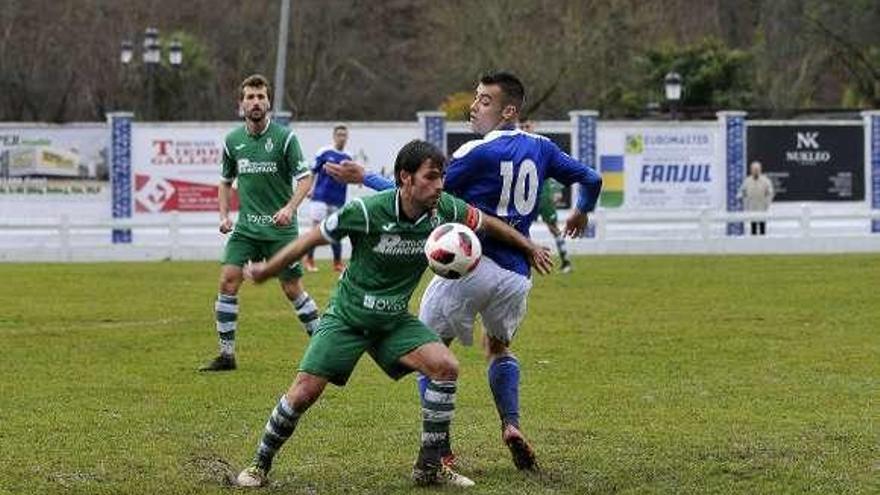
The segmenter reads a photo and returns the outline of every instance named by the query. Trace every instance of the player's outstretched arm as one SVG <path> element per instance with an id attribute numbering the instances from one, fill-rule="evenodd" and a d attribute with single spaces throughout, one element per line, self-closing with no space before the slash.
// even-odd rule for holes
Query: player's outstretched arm
<path id="1" fill-rule="evenodd" d="M 323 166 L 323 170 L 329 175 L 340 182 L 348 184 L 362 184 L 364 180 L 366 173 L 364 166 L 357 162 L 350 160 L 344 160 L 340 163 L 326 162 Z"/>
<path id="2" fill-rule="evenodd" d="M 328 162 L 324 164 L 324 171 L 339 182 L 350 184 L 362 184 L 372 189 L 379 191 L 393 188 L 396 184 L 376 173 L 368 173 L 363 165 L 357 162 L 349 160 L 345 160 L 340 163 L 334 163 Z"/>
<path id="3" fill-rule="evenodd" d="M 490 236 L 517 248 L 527 255 L 532 266 L 542 275 L 550 273 L 553 265 L 552 258 L 548 247 L 538 245 L 514 229 L 506 223 L 490 215 L 483 214 L 480 229 L 484 231 Z"/>
<path id="4" fill-rule="evenodd" d="M 298 260 L 313 247 L 330 244 L 322 235 L 320 227 L 315 227 L 304 235 L 299 237 L 294 241 L 288 244 L 266 262 L 250 263 L 244 268 L 244 276 L 256 283 L 261 283 L 280 272 L 286 267 Z"/>

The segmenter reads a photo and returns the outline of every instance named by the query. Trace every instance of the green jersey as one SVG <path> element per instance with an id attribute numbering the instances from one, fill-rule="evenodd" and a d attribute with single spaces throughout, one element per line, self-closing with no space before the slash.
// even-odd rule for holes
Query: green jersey
<path id="1" fill-rule="evenodd" d="M 237 178 L 240 207 L 235 231 L 255 239 L 268 240 L 291 239 L 297 235 L 297 223 L 295 215 L 288 226 L 274 226 L 271 217 L 289 201 L 293 193 L 293 181 L 311 174 L 305 162 L 298 140 L 290 129 L 270 121 L 265 130 L 256 135 L 248 134 L 246 126 L 242 126 L 229 133 L 225 138 L 221 174 L 223 182 L 231 182 Z"/>
<path id="2" fill-rule="evenodd" d="M 381 328 L 383 323 L 407 313 L 409 301 L 427 265 L 423 247 L 431 231 L 440 224 L 451 222 L 462 223 L 474 230 L 480 225 L 481 212 L 461 200 L 446 193 L 442 193 L 436 209 L 425 213 L 419 219 L 412 221 L 402 216 L 398 189 L 390 189 L 368 197 L 354 199 L 337 212 L 325 219 L 320 227 L 325 238 L 333 242 L 349 237 L 352 245 L 351 261 L 331 297 L 328 312 L 340 317 L 352 324 L 364 328 Z"/>
<path id="3" fill-rule="evenodd" d="M 557 220 L 557 213 L 555 197 L 557 193 L 562 191 L 563 186 L 555 180 L 547 178 L 544 182 L 539 194 L 538 214 L 545 223 L 552 224 L 556 224 Z"/>

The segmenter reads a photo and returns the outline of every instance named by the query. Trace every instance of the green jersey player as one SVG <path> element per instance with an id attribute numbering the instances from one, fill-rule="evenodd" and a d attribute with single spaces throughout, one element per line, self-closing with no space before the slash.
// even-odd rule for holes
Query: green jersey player
<path id="1" fill-rule="evenodd" d="M 423 248 L 430 231 L 440 223 L 459 222 L 522 249 L 539 272 L 547 273 L 551 266 L 549 251 L 536 245 L 500 220 L 485 215 L 457 198 L 442 192 L 445 157 L 435 146 L 423 141 L 411 141 L 400 150 L 395 165 L 396 188 L 369 197 L 355 199 L 327 218 L 316 228 L 290 244 L 266 263 L 257 263 L 246 268 L 246 275 L 256 282 L 261 282 L 301 257 L 311 248 L 349 237 L 352 244 L 352 257 L 336 288 L 317 330 L 310 340 L 293 383 L 272 411 L 264 431 L 252 465 L 240 473 L 237 483 L 242 486 L 263 486 L 276 452 L 292 434 L 300 417 L 321 395 L 328 382 L 341 386 L 345 384 L 362 354 L 366 352 L 394 380 L 415 369 L 423 373 L 430 379 L 422 410 L 422 430 L 420 451 L 413 469 L 413 479 L 418 484 L 447 484 L 457 486 L 470 486 L 474 483 L 441 462 L 441 451 L 448 450 L 450 421 L 453 415 L 458 363 L 449 349 L 440 342 L 436 334 L 407 311 L 410 299 L 427 265 Z"/>
<path id="2" fill-rule="evenodd" d="M 539 194 L 539 199 L 538 214 L 547 227 L 553 237 L 556 244 L 561 263 L 560 272 L 569 274 L 572 270 L 572 265 L 567 252 L 564 236 L 557 224 L 558 219 L 556 206 L 555 197 L 561 190 L 561 184 L 552 179 L 548 179 L 544 183 Z"/>
<path id="3" fill-rule="evenodd" d="M 200 369 L 204 371 L 235 370 L 235 338 L 239 308 L 237 294 L 243 279 L 242 268 L 247 262 L 268 259 L 298 235 L 296 210 L 311 187 L 311 176 L 296 137 L 290 129 L 270 121 L 268 114 L 271 88 L 264 76 L 252 75 L 241 83 L 239 97 L 240 109 L 245 118 L 245 124 L 229 133 L 225 138 L 222 162 L 221 181 L 219 188 L 220 232 L 231 233 L 223 255 L 218 297 L 215 304 L 216 328 L 219 336 L 220 352 L 216 358 Z M 312 333 L 319 323 L 317 306 L 301 285 L 303 271 L 298 263 L 286 267 L 279 275 L 281 287 L 308 333 Z M 236 179 L 240 206 L 238 221 L 234 225 L 229 213 L 232 184 Z"/>

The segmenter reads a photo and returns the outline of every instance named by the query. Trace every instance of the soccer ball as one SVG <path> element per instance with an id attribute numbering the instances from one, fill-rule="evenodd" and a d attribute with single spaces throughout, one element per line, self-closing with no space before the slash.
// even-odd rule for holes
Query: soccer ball
<path id="1" fill-rule="evenodd" d="M 430 234 L 425 245 L 425 252 L 429 266 L 434 273 L 442 277 L 450 279 L 458 279 L 470 273 L 480 261 L 482 252 L 480 241 L 474 232 L 466 226 L 458 223 L 446 223 L 435 228 Z"/>

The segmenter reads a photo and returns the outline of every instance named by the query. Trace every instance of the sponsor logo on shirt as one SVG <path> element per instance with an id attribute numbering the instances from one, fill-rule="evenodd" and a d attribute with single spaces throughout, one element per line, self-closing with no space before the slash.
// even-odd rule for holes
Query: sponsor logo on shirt
<path id="1" fill-rule="evenodd" d="M 392 234 L 382 234 L 379 242 L 373 249 L 374 252 L 381 254 L 397 256 L 409 256 L 422 253 L 426 239 L 403 239 L 400 235 Z"/>
<path id="2" fill-rule="evenodd" d="M 246 158 L 242 158 L 237 161 L 238 174 L 255 174 L 276 173 L 278 168 L 276 162 L 252 162 Z"/>
<path id="3" fill-rule="evenodd" d="M 408 302 L 406 297 L 390 298 L 379 297 L 369 294 L 364 294 L 363 307 L 375 311 L 381 312 L 396 313 L 406 311 L 408 307 Z"/>
<path id="4" fill-rule="evenodd" d="M 270 225 L 273 223 L 271 215 L 266 215 L 246 214 L 246 220 L 248 223 L 265 226 L 266 225 Z"/>

